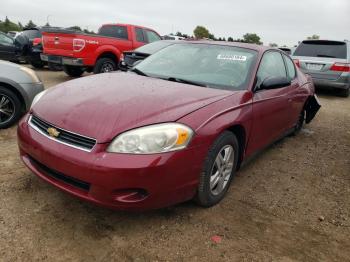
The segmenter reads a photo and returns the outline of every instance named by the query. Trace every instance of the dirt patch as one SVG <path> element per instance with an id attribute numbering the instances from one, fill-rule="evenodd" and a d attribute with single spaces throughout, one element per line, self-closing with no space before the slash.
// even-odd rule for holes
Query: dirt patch
<path id="1" fill-rule="evenodd" d="M 42 260 L 127 261 L 263 261 L 349 261 L 350 253 L 350 99 L 336 97 L 331 93 L 321 93 L 320 97 L 323 107 L 316 119 L 296 137 L 289 137 L 270 147 L 243 168 L 236 176 L 226 198 L 218 205 L 209 209 L 200 208 L 190 202 L 166 209 L 140 214 L 116 212 L 96 207 L 73 198 L 45 183 L 28 171 L 19 160 L 15 128 L 0 131 L 0 226 L 0 261 Z M 71 79 L 61 72 L 50 72 L 42 69 L 39 74 L 47 87 Z M 222 238 L 221 243 L 213 243 L 210 238 L 216 234 Z"/>

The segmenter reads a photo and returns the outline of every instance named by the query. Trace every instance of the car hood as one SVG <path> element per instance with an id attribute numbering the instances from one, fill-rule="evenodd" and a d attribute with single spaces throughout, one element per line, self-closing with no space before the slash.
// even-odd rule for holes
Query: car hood
<path id="1" fill-rule="evenodd" d="M 86 77 L 63 83 L 49 90 L 33 107 L 32 111 L 37 116 L 57 127 L 79 134 L 97 139 L 98 143 L 110 142 L 115 136 L 127 130 L 142 126 L 158 123 L 175 121 L 189 113 L 232 94 L 232 92 L 228 91 L 201 87 L 141 76 L 131 73 L 108 73 Z"/>

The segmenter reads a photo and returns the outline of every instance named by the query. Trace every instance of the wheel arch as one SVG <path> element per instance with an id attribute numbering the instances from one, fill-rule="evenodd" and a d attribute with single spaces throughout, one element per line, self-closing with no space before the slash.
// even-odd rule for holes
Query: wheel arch
<path id="1" fill-rule="evenodd" d="M 238 171 L 240 167 L 243 160 L 245 150 L 246 146 L 246 131 L 243 125 L 237 124 L 232 124 L 234 125 L 230 126 L 225 130 L 234 134 L 236 137 L 238 141 L 239 145 L 239 155 L 237 167 L 237 169 Z"/>

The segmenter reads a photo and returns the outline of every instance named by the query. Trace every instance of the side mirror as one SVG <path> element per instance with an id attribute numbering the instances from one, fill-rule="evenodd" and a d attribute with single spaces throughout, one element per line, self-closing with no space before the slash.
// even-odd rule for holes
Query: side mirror
<path id="1" fill-rule="evenodd" d="M 267 77 L 261 84 L 259 89 L 269 90 L 270 89 L 275 89 L 285 87 L 291 85 L 291 80 L 290 80 L 286 77 Z"/>

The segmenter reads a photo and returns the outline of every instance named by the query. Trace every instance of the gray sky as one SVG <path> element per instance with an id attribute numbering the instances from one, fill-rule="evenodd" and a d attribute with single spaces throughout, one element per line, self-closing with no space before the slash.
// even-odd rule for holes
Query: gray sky
<path id="1" fill-rule="evenodd" d="M 1 0 L 0 19 L 3 20 L 6 15 L 12 20 L 27 23 L 30 18 L 38 25 L 42 25 L 46 23 L 47 16 L 50 14 L 49 21 L 51 25 L 65 27 L 75 25 L 95 31 L 104 23 L 118 22 L 144 25 L 154 29 L 163 35 L 173 32 L 180 31 L 191 35 L 196 25 L 202 25 L 207 27 L 211 33 L 218 37 L 226 37 L 241 38 L 243 34 L 249 32 L 258 34 L 266 45 L 272 43 L 294 45 L 308 36 L 315 34 L 320 35 L 322 39 L 350 40 L 350 0 L 241 0 L 237 1 L 231 0 L 102 0 L 23 0 Z"/>

